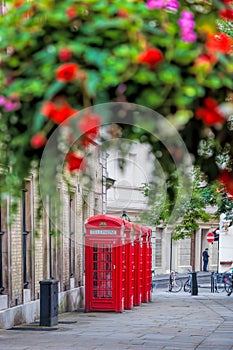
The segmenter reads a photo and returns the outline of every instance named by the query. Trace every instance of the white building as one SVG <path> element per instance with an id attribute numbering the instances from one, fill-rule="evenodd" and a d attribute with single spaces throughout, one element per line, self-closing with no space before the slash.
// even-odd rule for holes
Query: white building
<path id="1" fill-rule="evenodd" d="M 108 176 L 116 181 L 114 184 L 108 191 L 107 196 L 107 210 L 109 214 L 121 216 L 123 210 L 126 210 L 128 215 L 133 222 L 139 222 L 139 215 L 142 211 L 147 209 L 147 199 L 143 194 L 141 187 L 143 183 L 148 183 L 151 179 L 152 168 L 153 164 L 152 160 L 152 156 L 148 154 L 148 149 L 146 145 L 135 143 L 137 142 L 131 142 L 131 147 L 127 155 L 124 156 L 125 162 L 125 167 L 121 170 L 119 166 L 119 162 L 123 157 L 118 149 L 113 149 L 108 152 L 107 165 Z"/>
<path id="2" fill-rule="evenodd" d="M 119 150 L 115 149 L 108 151 L 107 166 L 108 177 L 115 180 L 114 184 L 107 192 L 107 213 L 112 215 L 121 216 L 125 209 L 132 222 L 140 222 L 140 213 L 144 210 L 148 209 L 148 200 L 143 194 L 140 188 L 142 184 L 150 181 L 154 165 L 152 155 L 148 154 L 148 146 L 134 142 L 125 158 L 125 166 L 123 172 L 119 167 L 118 161 L 121 157 Z M 209 262 L 208 269 L 211 271 L 217 271 L 219 262 L 218 249 L 218 242 L 208 243 L 206 237 L 208 232 L 218 228 L 219 223 L 214 218 L 211 222 L 205 223 L 200 223 L 199 229 L 195 231 L 193 237 L 171 242 L 171 238 L 172 228 L 152 227 L 153 234 L 152 238 L 153 250 L 153 257 L 152 266 L 156 273 L 167 273 L 172 268 L 179 272 L 185 272 L 189 269 L 200 271 L 202 270 L 202 253 L 205 248 L 209 247 Z M 214 213 L 214 208 L 208 208 L 209 213 Z"/>

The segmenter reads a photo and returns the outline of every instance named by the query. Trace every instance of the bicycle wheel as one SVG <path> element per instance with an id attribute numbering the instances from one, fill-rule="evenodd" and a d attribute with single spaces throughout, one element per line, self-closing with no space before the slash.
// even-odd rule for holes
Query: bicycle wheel
<path id="1" fill-rule="evenodd" d="M 183 288 L 185 292 L 190 292 L 191 285 L 190 284 L 190 280 L 188 280 L 184 283 L 184 287 Z"/>
<path id="2" fill-rule="evenodd" d="M 172 284 L 172 287 L 171 292 L 178 292 L 182 289 L 183 285 L 182 281 L 180 280 L 174 280 Z"/>
<path id="3" fill-rule="evenodd" d="M 228 294 L 232 293 L 232 285 L 231 285 L 227 283 L 225 283 L 225 290 L 227 293 Z"/>
<path id="4" fill-rule="evenodd" d="M 223 281 L 219 281 L 221 282 L 217 282 L 216 285 L 216 291 L 219 293 L 226 291 L 226 283 Z"/>

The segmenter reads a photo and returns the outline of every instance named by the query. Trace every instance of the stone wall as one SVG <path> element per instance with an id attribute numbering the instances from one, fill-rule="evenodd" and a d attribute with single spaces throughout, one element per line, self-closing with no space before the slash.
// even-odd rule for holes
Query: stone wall
<path id="1" fill-rule="evenodd" d="M 27 324 L 40 321 L 40 299 L 28 302 L 22 305 L 20 305 L 0 311 L 0 329 L 9 329 L 13 327 L 18 325 Z M 78 288 L 75 288 L 65 292 L 60 292 L 58 296 L 59 313 L 75 311 L 76 310 L 83 310 L 84 306 L 84 290 L 83 286 Z M 1 303 L 1 295 L 0 297 L 0 305 Z M 59 321 L 59 314 L 58 316 L 58 323 Z"/>

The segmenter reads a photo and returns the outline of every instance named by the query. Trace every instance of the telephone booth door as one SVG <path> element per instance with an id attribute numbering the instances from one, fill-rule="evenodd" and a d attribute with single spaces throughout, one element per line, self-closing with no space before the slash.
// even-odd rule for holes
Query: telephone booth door
<path id="1" fill-rule="evenodd" d="M 150 259 L 149 254 L 149 249 L 148 232 L 148 228 L 144 227 L 142 227 L 142 302 L 147 303 L 149 300 L 148 282 L 148 278 L 149 260 Z"/>
<path id="2" fill-rule="evenodd" d="M 85 244 L 85 311 L 111 311 L 122 312 L 124 308 L 124 298 L 123 294 L 124 280 L 124 251 L 123 247 L 124 243 L 123 230 L 123 221 L 122 219 L 104 215 L 98 215 L 88 219 L 85 225 L 86 229 Z"/>
<path id="3" fill-rule="evenodd" d="M 148 284 L 147 282 L 148 287 L 148 291 L 149 299 L 148 301 L 151 301 L 152 299 L 152 244 L 151 240 L 152 236 L 152 231 L 149 227 L 148 232 L 148 242 L 149 256 L 148 277 Z"/>
<path id="4" fill-rule="evenodd" d="M 133 246 L 132 225 L 130 222 L 124 221 L 125 243 L 125 279 L 124 300 L 124 308 L 127 309 L 132 309 L 133 307 L 134 295 L 134 263 Z"/>
<path id="5" fill-rule="evenodd" d="M 141 233 L 141 226 L 137 225 L 133 225 L 134 243 L 134 294 L 134 306 L 140 306 L 141 304 L 142 290 L 142 254 Z"/>

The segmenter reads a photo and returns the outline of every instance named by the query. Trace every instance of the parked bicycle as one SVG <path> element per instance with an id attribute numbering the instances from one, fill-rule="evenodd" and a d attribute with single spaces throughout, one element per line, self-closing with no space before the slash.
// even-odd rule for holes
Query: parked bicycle
<path id="1" fill-rule="evenodd" d="M 183 285 L 183 284 L 182 280 L 177 277 L 177 273 L 175 271 L 171 271 L 170 274 L 169 278 L 168 291 L 171 292 L 178 292 L 182 289 Z"/>
<path id="2" fill-rule="evenodd" d="M 217 293 L 227 292 L 228 296 L 230 296 L 232 292 L 232 274 L 228 273 L 215 273 L 213 277 L 214 279 L 214 288 Z"/>
<path id="3" fill-rule="evenodd" d="M 231 295 L 233 290 L 232 281 L 232 274 L 224 274 L 223 277 L 224 285 L 226 286 L 224 286 L 228 296 L 230 296 Z"/>
<path id="4" fill-rule="evenodd" d="M 226 291 L 226 283 L 224 281 L 224 274 L 220 273 L 214 273 L 214 277 L 213 275 L 214 281 L 214 288 L 216 292 L 221 293 Z"/>
<path id="5" fill-rule="evenodd" d="M 192 276 L 191 272 L 193 272 L 189 269 L 188 268 L 189 275 L 188 279 L 185 281 L 183 289 L 184 289 L 184 292 L 191 292 L 191 288 Z"/>

